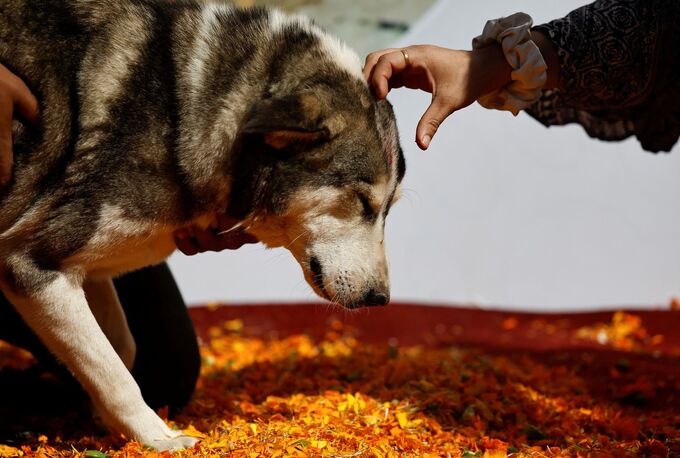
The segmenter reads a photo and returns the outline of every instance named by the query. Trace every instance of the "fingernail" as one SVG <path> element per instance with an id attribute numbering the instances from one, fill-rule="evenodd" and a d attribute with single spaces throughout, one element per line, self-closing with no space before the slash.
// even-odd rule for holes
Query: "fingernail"
<path id="1" fill-rule="evenodd" d="M 423 145 L 427 148 L 429 145 L 431 140 L 431 136 L 427 134 L 423 137 Z"/>

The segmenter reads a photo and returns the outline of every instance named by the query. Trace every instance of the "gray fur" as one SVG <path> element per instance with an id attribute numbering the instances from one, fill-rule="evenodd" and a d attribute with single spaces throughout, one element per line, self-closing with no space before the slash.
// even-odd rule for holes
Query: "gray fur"
<path id="1" fill-rule="evenodd" d="M 128 216 L 178 225 L 208 211 L 224 211 L 231 199 L 240 217 L 264 206 L 274 210 L 285 204 L 285 196 L 296 187 L 296 174 L 284 176 L 285 184 L 266 182 L 276 196 L 263 196 L 267 191 L 251 189 L 257 199 L 242 188 L 229 199 L 231 179 L 249 182 L 250 187 L 261 188 L 265 185 L 252 178 L 266 176 L 300 166 L 298 158 L 291 164 L 263 158 L 244 157 L 244 145 L 252 147 L 250 139 L 239 138 L 240 128 L 259 100 L 293 96 L 302 89 L 316 93 L 323 99 L 323 116 L 336 115 L 351 123 L 334 145 L 320 145 L 334 155 L 340 150 L 344 153 L 332 161 L 337 170 L 324 176 L 314 171 L 303 179 L 340 183 L 352 175 L 367 179 L 380 167 L 384 151 L 369 111 L 385 108 L 373 102 L 365 85 L 347 75 L 319 49 L 319 37 L 294 22 L 275 35 L 268 31 L 268 12 L 262 9 L 238 10 L 218 3 L 204 68 L 204 84 L 198 92 L 191 89 L 190 74 L 205 6 L 195 2 L 75 0 L 7 0 L 0 11 L 0 61 L 23 77 L 40 98 L 43 123 L 38 129 L 18 128 L 15 139 L 16 167 L 12 189 L 2 197 L 1 232 L 6 230 L 31 208 L 43 208 L 42 218 L 49 218 L 50 225 L 31 224 L 35 233 L 23 235 L 35 254 L 53 265 L 87 243 L 98 208 L 106 202 L 122 203 Z M 64 240 L 53 247 L 54 238 Z"/>

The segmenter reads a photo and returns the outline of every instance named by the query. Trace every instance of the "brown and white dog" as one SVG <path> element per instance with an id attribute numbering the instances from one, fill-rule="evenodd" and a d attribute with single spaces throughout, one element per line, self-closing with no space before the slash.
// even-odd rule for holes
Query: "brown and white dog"
<path id="1" fill-rule="evenodd" d="M 176 449 L 192 445 L 194 440 L 170 429 L 144 402 L 129 370 L 135 358 L 135 346 L 110 278 L 164 260 L 174 249 L 173 230 L 190 225 L 208 226 L 214 213 L 225 212 L 268 246 L 286 246 L 297 259 L 309 284 L 320 296 L 348 307 L 386 304 L 389 299 L 389 279 L 383 240 L 385 218 L 398 193 L 405 166 L 391 108 L 387 102 L 376 102 L 362 76 L 361 63 L 354 53 L 304 18 L 264 9 L 237 9 L 221 3 L 149 0 L 5 0 L 0 7 L 0 62 L 25 80 L 40 100 L 41 124 L 37 127 L 14 123 L 15 164 L 11 186 L 0 198 L 0 287 L 28 324 L 83 385 L 100 415 L 111 428 L 159 449 Z"/>

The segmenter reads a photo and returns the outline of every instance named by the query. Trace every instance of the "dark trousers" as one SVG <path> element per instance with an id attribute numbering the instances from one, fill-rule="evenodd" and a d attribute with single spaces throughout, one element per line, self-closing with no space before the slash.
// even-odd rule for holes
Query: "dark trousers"
<path id="1" fill-rule="evenodd" d="M 136 343 L 137 351 L 132 374 L 139 386 L 147 404 L 154 409 L 168 405 L 171 412 L 178 410 L 188 402 L 194 390 L 200 367 L 200 359 L 196 335 L 186 307 L 167 264 L 157 266 L 143 269 L 118 278 L 114 282 L 132 334 Z M 0 293 L 0 339 L 30 351 L 41 364 L 65 379 L 73 377 L 48 351 L 4 297 Z"/>

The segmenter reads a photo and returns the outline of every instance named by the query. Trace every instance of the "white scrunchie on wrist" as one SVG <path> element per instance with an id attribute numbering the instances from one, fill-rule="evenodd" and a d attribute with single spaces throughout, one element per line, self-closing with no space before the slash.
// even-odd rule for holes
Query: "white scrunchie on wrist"
<path id="1" fill-rule="evenodd" d="M 510 16 L 494 20 L 488 20 L 481 35 L 473 39 L 472 45 L 473 49 L 483 48 L 496 43 L 500 43 L 506 59 L 513 69 L 511 76 L 512 82 L 504 87 L 479 97 L 478 102 L 486 108 L 512 111 L 515 116 L 523 109 L 529 106 L 540 97 L 542 89 L 547 79 L 547 66 L 536 44 L 531 40 L 530 31 L 533 22 L 530 16 L 524 13 L 516 13 Z"/>

